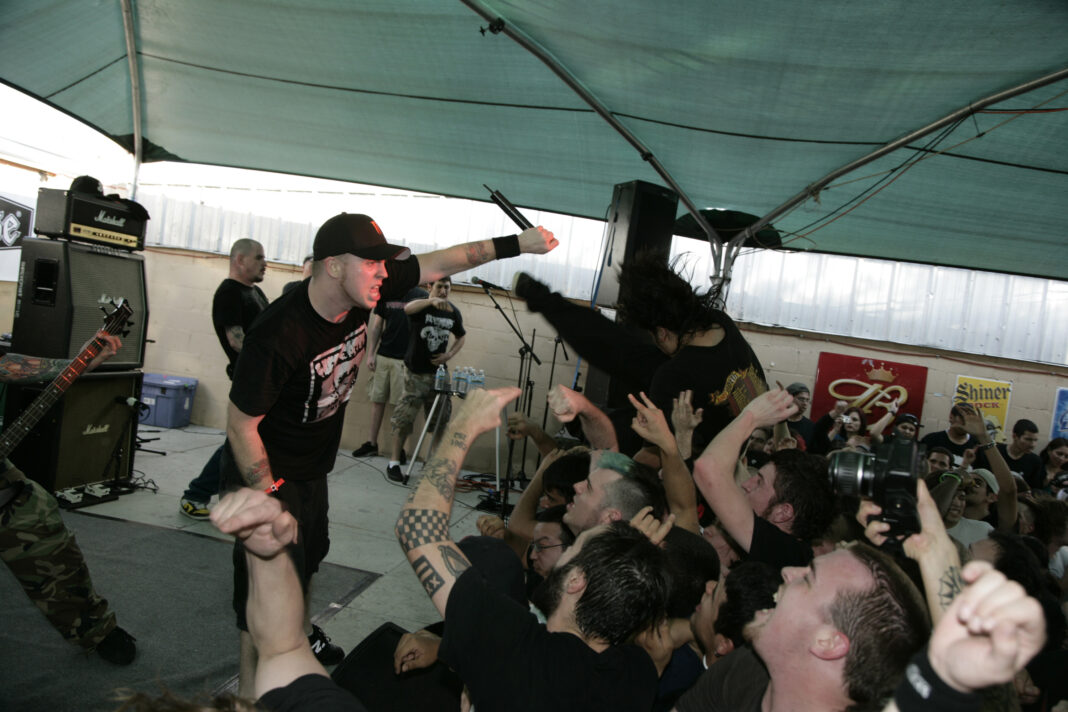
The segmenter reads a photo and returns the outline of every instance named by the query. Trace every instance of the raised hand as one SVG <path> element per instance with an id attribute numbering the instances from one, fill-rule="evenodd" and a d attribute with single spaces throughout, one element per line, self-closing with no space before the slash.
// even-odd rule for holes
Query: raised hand
<path id="1" fill-rule="evenodd" d="M 285 546 L 296 541 L 298 529 L 296 521 L 292 514 L 283 510 L 281 502 L 262 491 L 249 488 L 244 488 L 226 495 L 211 512 L 210 519 L 221 532 L 234 535 L 243 541 L 246 550 L 263 558 L 271 558 L 280 552 Z"/>
<path id="2" fill-rule="evenodd" d="M 530 435 L 530 424 L 523 413 L 517 412 L 509 415 L 507 429 L 506 433 L 509 438 L 515 440 L 522 440 Z"/>
<path id="3" fill-rule="evenodd" d="M 506 387 L 497 389 L 477 389 L 469 392 L 453 417 L 453 427 L 457 430 L 461 430 L 472 438 L 501 424 L 500 412 L 507 404 L 516 399 L 522 391 L 517 387 Z"/>
<path id="4" fill-rule="evenodd" d="M 631 526 L 640 531 L 656 546 L 660 546 L 675 522 L 675 514 L 669 514 L 662 522 L 653 516 L 651 506 L 647 506 L 639 510 L 629 522 Z"/>
<path id="5" fill-rule="evenodd" d="M 673 399 L 672 424 L 676 433 L 683 431 L 693 431 L 702 421 L 703 413 L 703 409 L 698 409 L 694 410 L 692 404 L 692 390 L 685 390 L 680 393 L 678 397 Z"/>
<path id="6" fill-rule="evenodd" d="M 663 413 L 648 397 L 644 392 L 640 392 L 641 400 L 636 399 L 633 394 L 628 394 L 628 399 L 636 410 L 636 415 L 631 424 L 632 429 L 645 440 L 654 444 L 663 451 L 671 451 L 676 447 L 674 438 Z"/>
<path id="7" fill-rule="evenodd" d="M 935 628 L 930 639 L 928 654 L 932 668 L 944 682 L 959 691 L 967 692 L 1010 681 L 1042 648 L 1046 639 L 1046 629 L 1042 609 L 1036 600 L 1028 596 L 1022 587 L 991 567 L 989 563 L 974 560 L 963 568 L 962 577 L 969 585 L 953 602 Z"/>
<path id="8" fill-rule="evenodd" d="M 578 416 L 582 409 L 582 403 L 583 397 L 575 391 L 558 383 L 548 394 L 547 399 L 548 405 L 554 416 L 562 423 L 570 422 Z"/>
<path id="9" fill-rule="evenodd" d="M 552 232 L 540 226 L 536 226 L 525 230 L 519 234 L 518 238 L 521 253 L 543 254 L 549 252 L 558 246 L 559 242 L 555 237 Z"/>
<path id="10" fill-rule="evenodd" d="M 786 391 L 776 388 L 766 392 L 749 403 L 744 410 L 754 418 L 753 427 L 760 427 L 771 426 L 786 419 L 791 415 L 797 412 L 798 408 L 794 403 L 793 397 Z"/>

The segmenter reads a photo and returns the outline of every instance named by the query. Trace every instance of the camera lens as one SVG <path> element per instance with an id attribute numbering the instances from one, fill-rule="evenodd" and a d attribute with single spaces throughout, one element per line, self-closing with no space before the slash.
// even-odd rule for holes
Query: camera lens
<path id="1" fill-rule="evenodd" d="M 836 495 L 872 497 L 872 484 L 873 478 L 872 463 L 874 459 L 873 454 L 848 451 L 838 451 L 831 456 L 829 464 L 829 475 L 832 488 Z"/>

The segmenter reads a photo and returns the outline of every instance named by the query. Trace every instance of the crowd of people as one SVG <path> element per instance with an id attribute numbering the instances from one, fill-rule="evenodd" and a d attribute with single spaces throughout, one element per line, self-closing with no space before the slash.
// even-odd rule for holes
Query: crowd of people
<path id="1" fill-rule="evenodd" d="M 1006 444 L 995 444 L 977 407 L 955 402 L 945 431 L 921 436 L 918 418 L 891 410 L 869 426 L 865 412 L 844 401 L 810 421 L 811 389 L 803 383 L 770 387 L 757 357 L 731 318 L 660 258 L 641 254 L 620 267 L 619 324 L 565 299 L 527 274 L 517 278 L 516 293 L 590 363 L 607 372 L 630 396 L 603 410 L 579 392 L 555 385 L 547 405 L 582 445 L 567 448 L 519 413 L 501 423 L 501 412 L 521 394 L 518 388 L 471 390 L 455 409 L 439 410 L 434 443 L 397 518 L 394 534 L 442 621 L 400 637 L 391 662 L 399 683 L 435 665 L 457 679 L 455 706 L 480 710 L 934 710 L 1068 709 L 1065 603 L 1068 586 L 1068 442 L 1055 438 L 1037 455 L 1038 426 L 1020 419 Z M 329 219 L 317 232 L 306 278 L 268 305 L 255 285 L 262 277 L 263 248 L 251 240 L 234 244 L 229 277 L 217 293 L 213 317 L 232 377 L 226 442 L 180 500 L 181 511 L 235 536 L 233 604 L 241 648 L 239 697 L 231 707 L 270 710 L 366 709 L 356 695 L 332 682 L 325 666 L 340 662 L 345 653 L 307 619 L 306 588 L 329 549 L 327 475 L 335 464 L 345 410 L 361 362 L 373 370 L 371 432 L 354 456 L 377 454 L 385 403 L 394 403 L 389 479 L 407 483 L 399 468 L 416 409 L 431 403 L 434 371 L 463 348 L 464 322 L 449 297 L 449 275 L 496 259 L 551 251 L 558 241 L 543 227 L 416 256 L 387 241 L 371 217 L 345 214 Z M 543 458 L 507 521 L 488 514 L 477 520 L 481 536 L 457 542 L 450 530 L 459 472 L 475 439 L 501 424 L 515 440 L 530 439 Z M 912 452 L 904 484 L 881 471 L 877 454 L 890 445 Z M 159 699 L 135 694 L 123 709 L 158 709 Z M 881 484 L 858 483 L 857 466 Z"/>

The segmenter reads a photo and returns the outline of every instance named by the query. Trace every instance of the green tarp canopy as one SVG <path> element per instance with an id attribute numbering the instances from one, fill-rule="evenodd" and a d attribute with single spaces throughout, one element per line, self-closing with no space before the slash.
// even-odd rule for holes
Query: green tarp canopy
<path id="1" fill-rule="evenodd" d="M 0 5 L 0 79 L 71 114 L 130 148 L 139 134 L 143 161 L 179 160 L 317 176 L 485 200 L 484 182 L 522 206 L 603 219 L 615 184 L 637 179 L 666 184 L 653 166 L 661 165 L 695 208 L 720 207 L 767 217 L 821 178 L 881 147 L 992 96 L 1068 69 L 1068 3 L 1063 0 L 912 0 L 789 2 L 785 0 L 523 0 L 514 2 L 459 0 L 11 0 Z M 834 180 L 773 220 L 788 247 L 1068 279 L 1068 79 L 1058 78 L 970 113 Z M 630 132 L 627 140 L 608 119 Z"/>

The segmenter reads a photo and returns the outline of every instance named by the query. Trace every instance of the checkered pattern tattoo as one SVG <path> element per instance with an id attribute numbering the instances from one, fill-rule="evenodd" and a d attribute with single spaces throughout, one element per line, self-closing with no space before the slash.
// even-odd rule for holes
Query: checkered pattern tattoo
<path id="1" fill-rule="evenodd" d="M 444 512 L 438 510 L 416 509 L 405 509 L 401 513 L 397 523 L 397 535 L 402 547 L 405 552 L 426 544 L 444 541 L 448 539 L 448 515 Z"/>

